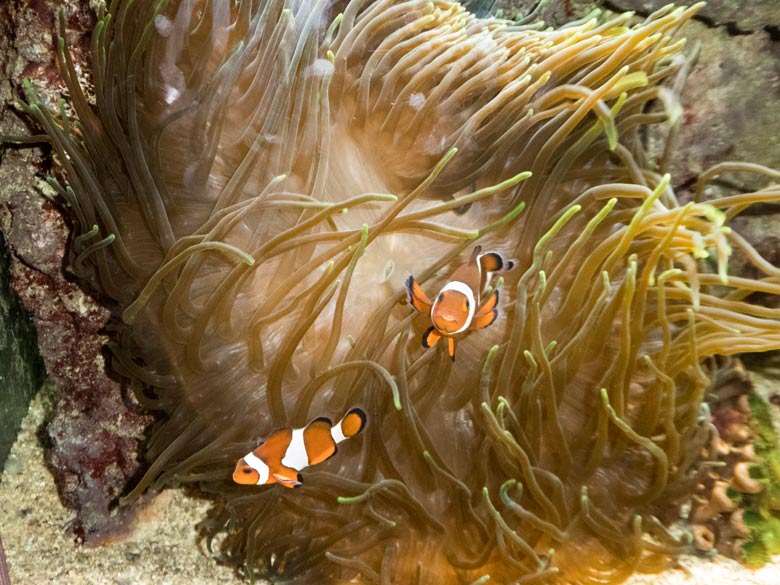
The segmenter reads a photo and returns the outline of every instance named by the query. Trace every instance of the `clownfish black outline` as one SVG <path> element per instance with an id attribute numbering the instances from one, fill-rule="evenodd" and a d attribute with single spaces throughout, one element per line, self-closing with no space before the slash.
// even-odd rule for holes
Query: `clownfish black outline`
<path id="1" fill-rule="evenodd" d="M 327 417 L 316 418 L 302 428 L 286 427 L 273 432 L 264 440 L 259 442 L 256 448 L 237 461 L 232 477 L 234 482 L 243 485 L 265 485 L 278 483 L 288 488 L 296 488 L 302 486 L 303 478 L 299 472 L 305 468 L 321 463 L 336 454 L 338 443 L 355 436 L 362 431 L 366 423 L 366 414 L 359 408 L 351 408 L 335 426 Z"/>
<path id="2" fill-rule="evenodd" d="M 450 278 L 432 302 L 411 274 L 407 279 L 405 285 L 410 303 L 415 310 L 430 317 L 432 324 L 422 335 L 422 345 L 426 348 L 434 347 L 442 337 L 446 337 L 448 342 L 448 353 L 452 361 L 455 362 L 455 347 L 456 337 L 471 331 L 485 328 L 493 324 L 498 316 L 499 291 L 495 288 L 483 303 L 480 295 L 485 289 L 491 275 L 500 272 L 505 272 L 514 268 L 515 263 L 509 260 L 505 261 L 499 253 L 493 251 L 481 253 L 482 247 L 477 245 L 466 263 L 455 270 Z"/>

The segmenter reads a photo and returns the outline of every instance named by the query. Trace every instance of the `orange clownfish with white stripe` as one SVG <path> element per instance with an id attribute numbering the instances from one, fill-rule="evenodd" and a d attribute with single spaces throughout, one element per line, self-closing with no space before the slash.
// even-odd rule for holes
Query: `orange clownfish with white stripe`
<path id="1" fill-rule="evenodd" d="M 447 337 L 449 357 L 454 361 L 455 357 L 455 338 L 472 330 L 482 329 L 492 324 L 498 316 L 499 291 L 495 289 L 483 303 L 481 297 L 492 274 L 512 269 L 515 264 L 511 261 L 506 261 L 496 252 L 481 253 L 481 246 L 476 246 L 468 262 L 457 269 L 433 301 L 428 298 L 411 274 L 405 283 L 411 305 L 419 312 L 429 315 L 433 325 L 424 332 L 421 345 L 426 348 L 432 347 L 443 337 Z"/>
<path id="2" fill-rule="evenodd" d="M 337 444 L 360 433 L 364 428 L 366 421 L 366 414 L 359 408 L 353 408 L 335 425 L 326 417 L 317 418 L 303 428 L 294 429 L 289 427 L 275 431 L 252 451 L 237 461 L 233 474 L 234 482 L 245 485 L 265 485 L 278 483 L 288 488 L 296 488 L 302 486 L 303 478 L 299 472 L 305 468 L 325 461 L 337 453 Z"/>

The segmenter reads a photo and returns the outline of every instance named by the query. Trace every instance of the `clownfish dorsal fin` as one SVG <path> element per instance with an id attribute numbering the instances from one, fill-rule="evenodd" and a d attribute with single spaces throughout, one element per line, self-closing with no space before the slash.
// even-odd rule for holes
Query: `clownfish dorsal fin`
<path id="1" fill-rule="evenodd" d="M 475 297 L 478 299 L 479 290 L 483 276 L 483 272 L 479 260 L 482 247 L 478 245 L 474 249 L 468 261 L 460 266 L 450 275 L 448 284 L 455 282 L 460 282 L 472 290 Z"/>
<path id="2" fill-rule="evenodd" d="M 274 462 L 279 461 L 283 458 L 290 444 L 293 434 L 293 429 L 288 427 L 277 430 L 260 442 L 254 451 L 257 456 L 263 458 L 270 464 Z"/>

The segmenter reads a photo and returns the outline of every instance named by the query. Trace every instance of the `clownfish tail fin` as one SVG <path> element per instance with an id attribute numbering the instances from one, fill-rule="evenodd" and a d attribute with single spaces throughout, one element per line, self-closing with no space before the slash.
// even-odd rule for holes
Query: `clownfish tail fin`
<path id="1" fill-rule="evenodd" d="M 480 265 L 484 273 L 493 273 L 506 272 L 512 270 L 517 265 L 517 261 L 513 259 L 506 260 L 497 252 L 487 252 L 479 257 Z"/>
<path id="2" fill-rule="evenodd" d="M 340 423 L 344 436 L 348 438 L 357 435 L 364 429 L 367 419 L 365 412 L 361 408 L 356 407 L 349 410 Z"/>
<path id="3" fill-rule="evenodd" d="M 361 408 L 353 408 L 338 422 L 336 423 L 330 431 L 330 435 L 333 439 L 334 446 L 340 443 L 344 440 L 354 436 L 361 432 L 366 425 L 366 414 Z"/>
<path id="4" fill-rule="evenodd" d="M 367 418 L 363 410 L 356 407 L 347 412 L 341 420 L 333 426 L 330 433 L 333 440 L 334 446 L 346 439 L 353 437 L 361 432 L 365 426 Z"/>
<path id="5" fill-rule="evenodd" d="M 479 260 L 483 273 L 494 273 L 502 271 L 504 268 L 504 262 L 502 256 L 496 252 L 488 252 L 480 255 Z"/>
<path id="6" fill-rule="evenodd" d="M 431 301 L 423 291 L 412 275 L 410 275 L 405 282 L 405 286 L 408 296 L 410 304 L 419 312 L 427 314 L 430 312 L 432 305 Z"/>

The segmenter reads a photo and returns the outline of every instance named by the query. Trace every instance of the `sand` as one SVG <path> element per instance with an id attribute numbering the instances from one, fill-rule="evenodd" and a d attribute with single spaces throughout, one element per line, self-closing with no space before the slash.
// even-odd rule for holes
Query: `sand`
<path id="1" fill-rule="evenodd" d="M 205 515 L 208 505 L 207 501 L 186 496 L 181 490 L 166 490 L 156 497 L 138 520 L 129 538 L 98 548 L 88 548 L 74 542 L 66 528 L 74 515 L 60 504 L 53 479 L 44 464 L 44 451 L 35 434 L 43 422 L 52 399 L 52 389 L 46 385 L 34 400 L 7 461 L 0 483 L 0 532 L 5 548 L 12 585 L 42 585 L 50 583 L 60 585 L 158 585 L 240 583 L 232 569 L 217 564 L 197 543 L 195 524 Z"/>

